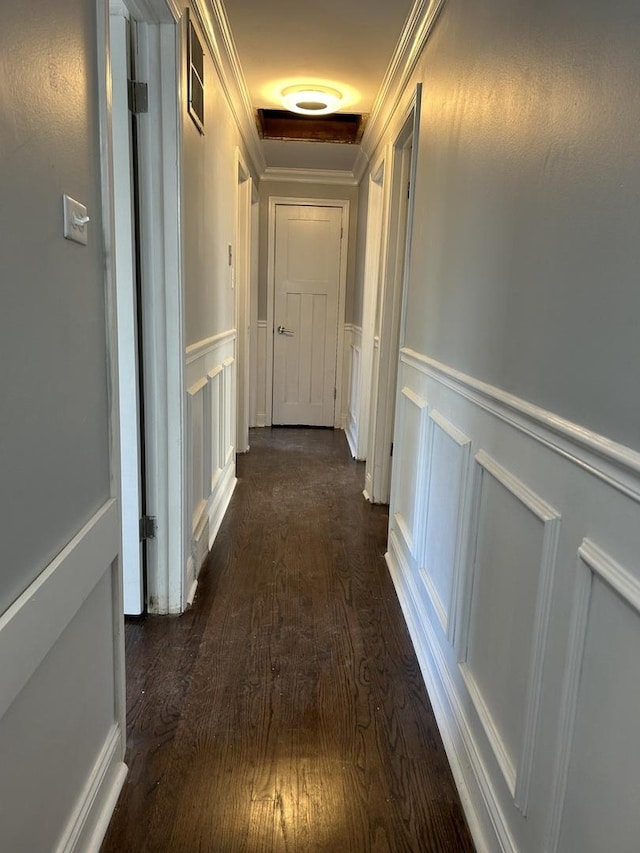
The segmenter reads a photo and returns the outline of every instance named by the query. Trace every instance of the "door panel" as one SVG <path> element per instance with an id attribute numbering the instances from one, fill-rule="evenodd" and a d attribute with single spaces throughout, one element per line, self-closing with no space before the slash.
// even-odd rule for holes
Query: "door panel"
<path id="1" fill-rule="evenodd" d="M 334 425 L 338 307 L 341 261 L 341 240 L 342 212 L 340 208 L 294 205 L 278 205 L 276 209 L 273 411 L 273 424 Z"/>
<path id="2" fill-rule="evenodd" d="M 124 613 L 137 616 L 144 610 L 144 548 L 140 541 L 139 519 L 145 512 L 143 424 L 144 416 L 144 398 L 142 393 L 141 318 L 138 308 L 141 304 L 137 176 L 137 128 L 129 110 L 128 97 L 128 80 L 135 77 L 135 31 L 127 18 L 115 14 L 111 19 L 112 118 L 115 209 L 114 213 L 118 343 L 120 439 L 121 449 L 121 518 Z"/>

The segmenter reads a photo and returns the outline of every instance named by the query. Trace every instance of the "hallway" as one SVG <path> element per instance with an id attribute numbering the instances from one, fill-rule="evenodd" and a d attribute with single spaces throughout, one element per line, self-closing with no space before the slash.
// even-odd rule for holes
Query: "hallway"
<path id="1" fill-rule="evenodd" d="M 447 760 L 383 555 L 387 530 L 387 508 L 371 506 L 361 498 L 363 467 L 351 460 L 342 431 L 305 429 L 263 429 L 250 432 L 251 453 L 238 457 L 238 481 L 233 501 L 203 572 L 195 605 L 181 617 L 143 617 L 127 623 L 127 779 L 101 851 L 220 851 L 336 851 L 407 851 L 459 853 L 473 850 Z"/>

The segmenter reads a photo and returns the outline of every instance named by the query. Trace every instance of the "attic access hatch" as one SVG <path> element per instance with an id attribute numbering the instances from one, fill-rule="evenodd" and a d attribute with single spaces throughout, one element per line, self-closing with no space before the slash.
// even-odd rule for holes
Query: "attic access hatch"
<path id="1" fill-rule="evenodd" d="M 259 134 L 262 139 L 308 141 L 330 142 L 348 144 L 360 144 L 366 123 L 367 115 L 341 113 L 319 116 L 300 115 L 286 110 L 268 109 L 257 109 L 257 125 Z"/>

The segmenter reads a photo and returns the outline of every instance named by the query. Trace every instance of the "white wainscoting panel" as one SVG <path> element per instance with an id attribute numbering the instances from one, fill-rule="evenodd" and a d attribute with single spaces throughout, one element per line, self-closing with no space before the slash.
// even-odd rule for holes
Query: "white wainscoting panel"
<path id="1" fill-rule="evenodd" d="M 353 457 L 356 458 L 357 454 L 358 421 L 362 336 L 360 326 L 350 325 L 345 327 L 345 371 L 347 379 L 343 384 L 343 389 L 348 389 L 345 422 L 345 430 L 348 443 Z"/>
<path id="2" fill-rule="evenodd" d="M 186 352 L 188 465 L 190 512 L 192 539 L 187 562 L 183 593 L 183 606 L 191 603 L 196 592 L 198 574 L 218 531 L 235 485 L 235 449 L 234 445 L 236 396 L 235 373 L 235 330 L 230 330 L 188 347 Z"/>
<path id="3" fill-rule="evenodd" d="M 423 508 L 425 496 L 425 458 L 427 454 L 428 412 L 427 401 L 405 385 L 400 392 L 399 414 L 396 434 L 400 438 L 394 461 L 394 486 L 392 498 L 393 524 L 414 564 L 418 561 L 422 551 L 423 517 Z"/>
<path id="4" fill-rule="evenodd" d="M 575 596 L 571 624 L 571 634 L 565 679 L 553 816 L 549 848 L 551 852 L 579 850 L 583 853 L 598 853 L 603 850 L 632 851 L 638 850 L 640 835 L 640 739 L 637 734 L 640 715 L 640 581 L 592 542 L 585 539 L 579 549 Z"/>
<path id="5" fill-rule="evenodd" d="M 438 412 L 433 410 L 429 416 L 430 422 L 429 457 L 427 465 L 428 479 L 424 518 L 424 545 L 420 573 L 428 595 L 442 629 L 449 641 L 453 642 L 460 587 L 461 561 L 464 554 L 465 514 L 467 499 L 471 440 Z"/>
<path id="6" fill-rule="evenodd" d="M 475 551 L 471 559 L 470 598 L 464 642 L 466 647 L 461 669 L 478 715 L 515 802 L 525 814 L 539 696 L 542 659 L 548 621 L 552 575 L 555 564 L 560 516 L 553 508 L 487 454 L 481 450 L 475 458 L 480 470 L 475 511 Z"/>
<path id="7" fill-rule="evenodd" d="M 638 535 L 640 512 L 640 455 L 584 428 L 405 348 L 400 358 L 387 561 L 427 685 L 478 850 L 520 853 L 598 853 L 603 849 L 637 853 L 640 834 L 640 741 L 637 736 L 640 713 L 640 569 Z"/>
<path id="8" fill-rule="evenodd" d="M 205 392 L 208 386 L 207 378 L 200 378 L 196 383 L 187 389 L 187 421 L 190 428 L 188 434 L 188 466 L 191 483 L 189 513 L 194 531 L 197 527 L 205 507 L 208 494 L 208 483 L 210 479 L 208 467 L 209 456 L 205 422 Z"/>
<path id="9" fill-rule="evenodd" d="M 118 501 L 110 497 L 33 582 L 0 617 L 0 797 L 3 811 L 2 850 L 97 850 L 126 774 L 118 692 L 122 614 L 119 561 L 120 533 Z M 92 849 L 86 843 L 90 837 L 98 840 Z M 40 820 L 33 820 L 35 802 Z M 69 755 L 69 742 L 73 742 L 73 756 Z"/>

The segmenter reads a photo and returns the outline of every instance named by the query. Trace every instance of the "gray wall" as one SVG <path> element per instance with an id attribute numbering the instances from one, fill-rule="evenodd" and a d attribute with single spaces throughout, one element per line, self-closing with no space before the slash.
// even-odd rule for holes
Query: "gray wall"
<path id="1" fill-rule="evenodd" d="M 205 132 L 202 136 L 184 108 L 183 113 L 183 143 L 182 166 L 183 191 L 182 204 L 184 255 L 185 342 L 187 346 L 234 327 L 235 293 L 231 285 L 231 274 L 228 262 L 228 246 L 235 243 L 235 202 L 237 179 L 235 156 L 236 146 L 242 146 L 241 138 L 218 82 L 214 66 L 203 38 L 205 55 Z M 183 105 L 187 104 L 186 75 L 183 69 Z M 186 45 L 186 27 L 183 26 L 183 37 Z"/>
<path id="2" fill-rule="evenodd" d="M 268 223 L 269 199 L 275 196 L 297 198 L 334 199 L 345 199 L 350 201 L 349 241 L 348 248 L 345 317 L 345 323 L 353 322 L 353 302 L 355 282 L 356 240 L 358 225 L 358 187 L 336 185 L 335 186 L 310 183 L 265 181 L 260 186 L 259 265 L 259 277 L 258 320 L 266 320 L 267 314 L 268 237 Z"/>
<path id="3" fill-rule="evenodd" d="M 101 216 L 94 7 L 92 3 L 79 4 L 73 0 L 33 0 L 27 12 L 21 0 L 4 0 L 0 33 L 0 240 L 1 273 L 0 348 L 3 368 L 0 372 L 0 540 L 3 544 L 0 571 L 0 612 L 4 611 L 64 546 L 109 495 L 108 426 L 103 257 Z M 66 193 L 87 205 L 90 217 L 88 248 L 62 239 L 62 194 Z"/>
<path id="4" fill-rule="evenodd" d="M 640 172 L 637 161 L 640 132 L 640 7 L 632 0 L 618 0 L 609 4 L 580 0 L 541 4 L 532 0 L 489 0 L 483 3 L 449 0 L 426 50 L 417 76 L 424 84 L 406 342 L 411 347 L 634 448 L 640 450 L 640 401 L 636 380 L 640 356 L 638 271 L 640 267 Z"/>

